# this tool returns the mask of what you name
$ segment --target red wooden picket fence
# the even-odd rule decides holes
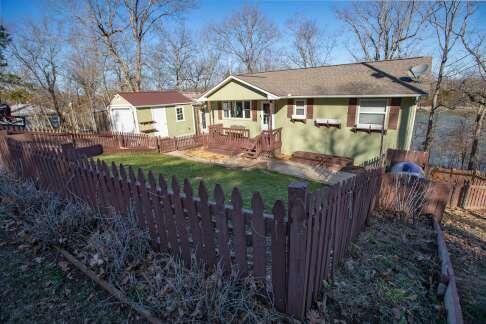
[[[478,209],[476,210],[486,209],[486,173],[472,170],[449,169],[434,167],[430,171],[430,178],[442,182],[449,184],[451,187],[451,191],[448,200],[448,206],[453,207],[461,207],[467,209]]]
[[[409,212],[413,217],[421,213],[431,215],[440,222],[442,218],[444,210],[447,205],[450,192],[450,186],[444,183],[421,178],[405,174],[397,173],[385,173],[382,178],[381,188],[379,197],[378,206],[383,209]]]
[[[432,186],[428,193],[429,197],[429,201],[435,200],[439,200],[441,205],[444,199],[443,195],[445,191],[444,184],[450,188],[446,203],[450,207],[458,207],[475,210],[482,210],[486,209],[486,173],[477,171],[454,169],[448,169],[430,166],[428,162],[428,153],[420,151],[408,151],[392,149],[388,149],[386,153],[382,157],[377,157],[362,163],[361,166],[366,168],[381,167],[388,168],[396,162],[405,161],[410,161],[416,163],[422,167],[431,181],[429,186]],[[434,187],[440,194],[433,194]],[[441,215],[441,208],[437,208],[437,213]],[[438,182],[444,185],[435,184]]]
[[[175,137],[163,137],[144,134],[110,132],[94,133],[69,133],[53,130],[31,131],[27,131],[21,128],[10,126],[0,126],[0,129],[6,130],[11,133],[24,134],[29,134],[34,137],[36,141],[55,146],[69,143],[73,144],[75,148],[80,148],[95,145],[102,145],[104,153],[110,153],[132,151],[149,151],[164,153],[204,146],[210,149],[237,154],[244,152],[250,145],[256,148],[256,156],[265,153],[273,153],[280,149],[282,144],[281,139],[281,129],[277,129],[269,131],[264,131],[254,138],[250,138],[248,129],[242,128],[225,128],[218,124],[209,126],[209,134],[198,134]]]
[[[428,159],[429,161],[429,156],[428,152],[420,151],[414,151],[395,149],[387,149],[386,153],[380,156],[375,157],[369,160],[365,161],[360,164],[361,167],[370,168],[379,167],[383,167],[387,168],[398,162],[407,161],[415,163],[421,166],[426,173],[427,173],[429,166]]]
[[[122,212],[132,207],[135,211],[141,228],[148,231],[153,249],[166,251],[182,258],[187,266],[191,267],[191,256],[204,261],[210,269],[220,264],[227,273],[232,268],[237,269],[242,278],[250,274],[260,282],[272,296],[277,309],[304,320],[312,302],[322,288],[322,281],[331,277],[353,238],[363,229],[367,218],[376,201],[382,173],[381,169],[366,170],[347,180],[313,192],[308,191],[306,182],[296,182],[289,185],[287,204],[280,200],[273,203],[272,213],[265,213],[264,203],[259,193],[254,193],[251,202],[251,209],[244,209],[239,188],[232,190],[231,200],[226,202],[222,187],[218,184],[210,193],[203,181],[198,185],[197,194],[187,178],[181,183],[174,177],[167,179],[149,172],[147,176],[140,170],[113,164],[109,166],[104,162],[66,156],[58,149],[46,144],[3,134],[0,138],[0,148],[4,167],[15,176],[36,181],[40,188],[56,192],[66,198],[77,198],[108,212],[113,208]]]

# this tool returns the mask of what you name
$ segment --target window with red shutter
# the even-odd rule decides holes
[[[357,129],[372,130],[385,130],[385,122],[388,100],[383,98],[363,98],[359,100],[359,105],[357,122],[356,127]]]

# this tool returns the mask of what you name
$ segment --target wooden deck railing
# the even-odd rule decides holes
[[[265,153],[272,153],[281,148],[282,143],[281,138],[281,133],[282,129],[278,128],[270,131],[264,130],[257,136],[253,139],[257,154],[258,155]]]

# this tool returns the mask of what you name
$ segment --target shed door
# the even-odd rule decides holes
[[[168,135],[168,129],[166,115],[166,108],[152,108],[152,116],[154,123],[154,127],[157,131],[157,135],[161,136],[162,137],[167,137]]]
[[[113,124],[116,131],[121,132],[131,133],[135,132],[135,124],[133,114],[130,108],[126,107],[128,108],[122,108],[112,109],[112,114]]]

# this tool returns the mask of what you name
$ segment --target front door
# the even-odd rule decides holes
[[[268,130],[275,127],[274,124],[274,115],[272,114],[273,108],[273,103],[265,102],[267,103],[262,103],[261,118],[261,126],[262,130]],[[271,123],[271,128],[270,125],[270,121]]]
[[[163,137],[167,137],[168,135],[168,129],[166,115],[166,108],[153,108],[151,109],[152,113],[152,117],[154,122],[154,127],[157,131],[157,135]]]
[[[202,132],[205,133],[207,132],[207,127],[206,112],[202,109],[199,110],[200,116],[200,124]]]

